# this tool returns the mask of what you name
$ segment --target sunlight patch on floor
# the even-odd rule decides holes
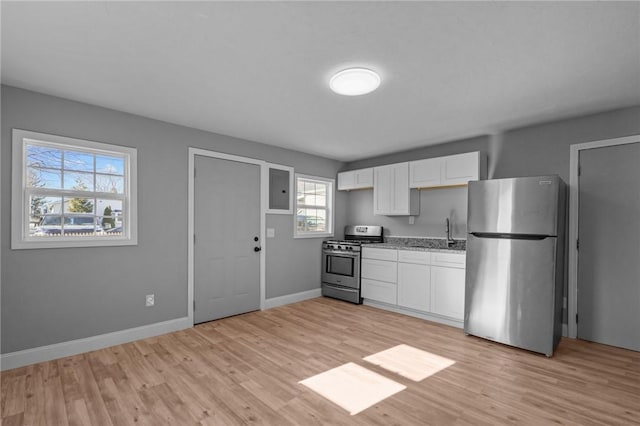
[[[352,416],[370,407],[392,395],[405,389],[405,386],[358,365],[353,363],[348,363],[341,366],[308,378],[299,382],[324,397],[348,411]]]
[[[379,366],[385,369],[417,382],[422,380],[442,370],[455,364],[455,361],[403,344],[391,348],[363,358],[366,361]]]

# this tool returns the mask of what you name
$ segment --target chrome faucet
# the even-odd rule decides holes
[[[450,247],[454,245],[455,244],[455,240],[451,237],[451,233],[450,222],[449,218],[446,218],[446,237],[447,247]]]

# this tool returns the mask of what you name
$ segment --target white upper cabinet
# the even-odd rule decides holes
[[[464,185],[471,181],[480,179],[481,164],[480,163],[480,152],[472,152],[468,153],[414,161],[410,162],[410,188],[421,188],[445,186]]]
[[[415,215],[419,214],[419,195],[416,191],[409,188],[409,162],[401,163],[382,166],[374,168],[374,191],[373,195],[374,207],[374,214],[379,215]]]
[[[348,190],[368,188],[373,188],[373,168],[362,169],[349,171],[338,173],[338,190]]]
[[[470,181],[474,181],[479,179],[480,171],[480,152],[471,152],[468,153],[444,157],[441,166],[441,181],[442,185],[462,185],[466,184]]]
[[[410,162],[410,188],[420,188],[437,186],[441,185],[441,158],[429,158],[431,159],[426,159]]]

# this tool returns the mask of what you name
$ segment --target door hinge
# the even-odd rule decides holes
[[[576,239],[576,250],[579,250],[579,239]]]
[[[196,307],[195,298],[193,301],[193,311],[195,311]]]
[[[195,246],[196,242],[196,234],[194,234],[193,237],[193,243]]]
[[[576,315],[575,320],[577,324],[578,322],[578,313],[576,313]]]
[[[581,167],[582,166],[578,165],[578,176],[581,176]]]
[[[196,169],[194,167],[193,175],[195,179],[196,176]]]

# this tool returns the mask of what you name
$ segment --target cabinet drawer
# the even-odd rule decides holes
[[[398,262],[410,263],[414,263],[428,265],[430,262],[430,253],[425,251],[398,250]]]
[[[454,253],[436,252],[432,252],[431,255],[431,264],[437,266],[442,266],[456,268],[460,268],[465,269],[466,255],[461,253]]]
[[[392,261],[397,261],[397,254],[398,250],[393,249],[389,249],[368,247],[362,247],[362,258],[383,260]]]
[[[372,259],[362,259],[361,264],[361,277],[385,282],[396,283],[397,279],[397,263],[395,262]]]
[[[374,300],[386,303],[393,304],[397,304],[397,288],[395,284],[373,280],[363,278],[361,281],[362,286],[361,290],[361,294],[363,298]]]

